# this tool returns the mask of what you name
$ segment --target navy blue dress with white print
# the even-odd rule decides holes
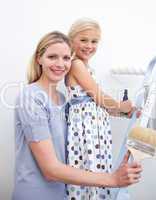
[[[95,172],[111,172],[112,164],[112,137],[110,129],[109,115],[103,107],[97,106],[94,101],[82,101],[82,99],[79,103],[71,104],[70,105],[68,113],[68,128],[67,151],[67,161],[71,166],[82,169]],[[88,187],[71,185],[67,185],[67,190],[68,200],[96,200],[105,199],[110,200],[111,198],[110,190],[108,188]],[[68,87],[69,100],[71,101],[82,98],[87,96],[87,93],[78,85],[72,87]],[[95,80],[95,74],[89,67],[88,69]]]

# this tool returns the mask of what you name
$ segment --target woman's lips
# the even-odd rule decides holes
[[[62,75],[65,71],[66,70],[54,69],[50,69],[54,74],[58,75]]]

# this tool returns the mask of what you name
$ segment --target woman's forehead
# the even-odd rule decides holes
[[[58,52],[62,53],[63,52],[68,54],[69,53],[70,54],[71,53],[71,49],[67,43],[63,42],[58,42],[60,43],[56,43],[50,44],[46,50],[47,53],[51,53],[49,52],[54,53],[60,53]]]

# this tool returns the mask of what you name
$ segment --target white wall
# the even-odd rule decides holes
[[[12,106],[18,89],[16,84],[25,80],[26,67],[36,44],[42,35],[53,30],[59,30],[66,33],[69,27],[74,20],[80,17],[90,17],[99,21],[103,30],[103,37],[97,54],[92,61],[93,68],[96,68],[98,78],[106,91],[117,97],[119,89],[126,87],[131,88],[129,96],[134,97],[134,92],[141,83],[142,78],[134,77],[122,77],[110,75],[109,71],[113,66],[139,67],[146,66],[151,58],[156,55],[156,25],[155,0],[130,0],[132,1],[122,0],[115,1],[97,0],[85,0],[74,1],[70,0],[66,1],[56,0],[24,0],[22,1],[18,0],[12,1],[6,0],[1,2],[0,15],[1,32],[0,43],[1,58],[0,61],[1,70],[0,77],[0,163],[0,200],[9,200],[11,196],[11,192],[13,185],[14,148],[13,109],[8,107],[7,104]],[[154,174],[156,165],[155,161],[150,160],[143,163],[144,169],[142,182],[130,188],[131,195],[133,200],[141,199],[145,200],[149,199],[152,200],[156,199],[156,191],[154,186],[156,183],[156,179]],[[118,119],[118,120],[112,119],[112,126],[114,141],[114,149],[116,154],[117,147],[121,142],[121,138],[126,128],[127,121]],[[14,84],[9,88],[10,84]]]

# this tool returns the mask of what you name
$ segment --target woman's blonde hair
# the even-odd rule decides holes
[[[54,31],[47,34],[42,38],[38,44],[34,53],[32,57],[31,62],[29,66],[27,76],[28,82],[29,84],[34,82],[38,80],[41,76],[42,72],[42,68],[37,61],[37,58],[41,57],[49,46],[52,44],[60,43],[64,43],[64,42],[70,47],[71,47],[70,44],[68,37],[62,33],[58,31]]]
[[[68,33],[68,36],[71,42],[73,39],[79,32],[87,30],[92,29],[99,31],[99,33],[101,33],[101,29],[99,23],[96,21],[92,19],[86,18],[81,18],[83,19],[79,19],[73,23]]]

